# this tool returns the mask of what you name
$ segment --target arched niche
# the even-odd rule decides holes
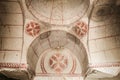
[[[65,31],[59,30],[51,30],[53,31],[48,31],[41,34],[33,41],[29,47],[27,55],[27,61],[30,69],[37,75],[44,75],[44,76],[48,75],[52,75],[54,76],[58,74],[65,75],[72,75],[70,74],[77,76],[75,75],[79,76],[84,75],[87,70],[88,66],[88,62],[87,53],[85,48],[83,44],[77,37],[70,33]]]

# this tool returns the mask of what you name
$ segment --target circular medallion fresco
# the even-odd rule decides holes
[[[76,61],[71,54],[67,53],[65,52],[67,51],[61,51],[63,52],[59,51],[61,52],[54,51],[50,51],[52,52],[46,53],[42,56],[40,63],[41,65],[41,69],[43,73],[74,73],[76,68]]]
[[[74,25],[74,30],[76,34],[80,37],[84,36],[88,31],[88,27],[86,23],[81,21],[81,22],[76,23],[75,27]]]
[[[35,36],[39,34],[40,30],[40,25],[37,23],[32,21],[28,23],[27,22],[26,29],[25,30],[27,34],[34,37]]]
[[[63,55],[59,53],[55,53],[57,54],[52,55],[49,61],[50,67],[56,72],[57,72],[61,73],[68,65],[68,59]]]

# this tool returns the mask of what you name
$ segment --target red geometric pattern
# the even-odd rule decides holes
[[[27,65],[23,63],[0,63],[0,68],[27,68]]]
[[[96,68],[109,67],[120,67],[120,62],[116,62],[118,63],[104,63],[92,64],[89,65],[90,68]]]
[[[29,35],[34,37],[35,36],[39,34],[40,30],[40,25],[38,23],[31,21],[31,22],[27,24],[26,29],[27,34],[29,34]]]
[[[58,73],[62,74],[61,73],[63,74],[64,73],[74,74],[76,69],[76,61],[73,57],[73,56],[67,53],[65,54],[60,53],[56,52],[54,53],[47,53],[42,55],[40,63],[41,70],[43,74]]]
[[[54,70],[56,71],[54,72],[60,73],[67,67],[68,63],[68,59],[66,58],[64,57],[66,56],[61,55],[63,54],[58,53],[53,55],[52,56],[49,61],[50,67]]]
[[[83,22],[78,22],[75,26],[75,32],[79,37],[80,35],[80,37],[85,35],[86,34],[88,30],[88,26]]]

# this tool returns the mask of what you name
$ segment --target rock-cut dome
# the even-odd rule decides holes
[[[27,6],[29,10],[38,20],[52,24],[63,25],[69,24],[74,22],[79,19],[84,15],[87,10],[89,6],[89,0],[26,0]]]

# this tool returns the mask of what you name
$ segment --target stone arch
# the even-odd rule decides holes
[[[117,0],[98,0],[93,2],[96,4],[94,4],[92,12],[90,19],[89,34],[89,45],[90,61],[90,67],[94,69],[103,73],[113,75],[115,76],[119,74],[119,69],[116,68],[119,67],[120,56],[119,52],[120,54],[120,26],[119,28],[120,23],[119,20],[120,22],[119,8],[117,4]],[[100,73],[96,73],[97,76]]]
[[[0,57],[4,60],[1,60],[0,62],[4,64],[1,65],[6,65],[7,67],[12,68],[13,66],[12,64],[18,65],[19,66],[16,67],[20,67],[19,64],[21,63],[22,50],[23,46],[23,36],[24,38],[23,33],[24,18],[23,14],[24,16],[21,5],[19,1],[1,1],[0,4],[0,51],[2,51],[1,54],[5,54],[4,58],[2,58],[3,56]],[[7,63],[11,65],[12,66],[7,66],[6,62]],[[10,58],[12,57],[13,59]]]
[[[60,53],[62,49],[63,51],[63,53],[61,53],[62,55],[66,54],[66,55],[68,54],[64,52],[66,51],[67,53],[67,50],[73,55],[76,61],[76,64],[80,66],[75,67],[79,69],[78,71],[80,70],[80,72],[77,72],[77,70],[72,73],[72,74],[76,73],[83,74],[87,71],[88,66],[88,62],[87,53],[85,48],[83,44],[77,37],[70,33],[65,31],[59,30],[51,30],[53,31],[48,31],[41,34],[33,41],[29,47],[27,55],[27,60],[29,67],[35,74],[39,73],[43,73],[45,72],[41,72],[43,68],[39,68],[41,67],[40,61],[43,59],[41,59],[43,54],[46,53],[48,58],[54,57],[50,55],[53,54],[54,54],[55,50],[58,50]],[[46,62],[46,63],[43,61],[45,64],[41,64],[45,66],[44,67],[49,63]],[[49,73],[49,70],[45,73],[45,74]],[[68,59],[68,64],[70,63]],[[55,73],[54,70],[53,73]],[[70,56],[69,59],[71,58]],[[48,59],[45,60],[47,61]],[[65,73],[67,72],[62,72]],[[75,66],[74,64],[73,66]],[[46,69],[45,67],[44,69]],[[49,57],[50,56],[52,57]]]

